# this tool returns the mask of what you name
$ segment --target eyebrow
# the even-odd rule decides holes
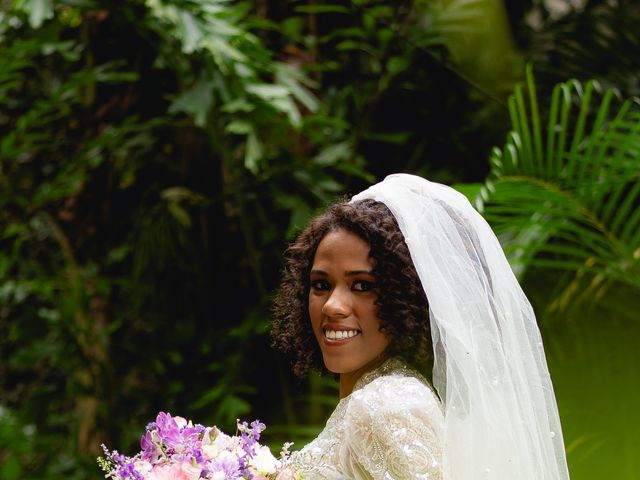
[[[346,272],[346,276],[353,276],[365,274],[368,275],[375,276],[375,275],[372,270],[352,270],[354,271],[350,271]],[[324,276],[328,276],[328,273],[324,271],[313,269],[315,270],[311,270],[310,274]]]

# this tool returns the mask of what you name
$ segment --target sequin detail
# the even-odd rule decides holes
[[[352,393],[340,401],[317,438],[291,457],[291,466],[306,479],[316,480],[407,480],[411,479],[432,480],[442,480],[442,444],[444,420],[439,400],[424,378],[395,358],[386,361],[379,367],[363,375],[357,382]]]

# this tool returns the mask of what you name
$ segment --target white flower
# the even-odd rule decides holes
[[[202,445],[208,445],[212,444],[215,438],[220,434],[223,434],[215,427],[206,427],[202,440]]]
[[[225,460],[236,463],[238,456],[238,455],[227,450],[223,450],[217,455],[216,459],[221,461],[225,461]]]
[[[234,437],[231,437],[225,434],[216,428],[217,432],[215,437],[212,442],[212,445],[216,446],[220,450],[224,450],[232,448],[234,443]]]
[[[152,466],[151,463],[146,460],[139,460],[134,463],[135,470],[140,473],[144,478],[152,470]]]
[[[183,417],[177,416],[173,417],[173,418],[177,425],[179,429],[181,429],[187,426],[189,422]]]
[[[279,467],[280,463],[277,459],[273,456],[268,447],[264,446],[261,446],[256,449],[256,453],[250,461],[250,466],[258,472],[262,474],[271,474],[276,472]]]
[[[233,440],[236,437],[230,437],[215,427],[206,430],[202,440],[202,451],[205,457],[210,459],[217,458],[220,452],[227,450],[233,450],[238,442]]]
[[[202,445],[201,450],[201,451],[203,455],[206,459],[215,459],[218,453],[218,449],[212,445]]]

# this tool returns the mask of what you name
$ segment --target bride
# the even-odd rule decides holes
[[[411,175],[392,175],[346,202],[335,204],[309,224],[288,249],[282,284],[276,300],[273,330],[274,344],[293,358],[294,373],[304,376],[311,368],[340,375],[340,401],[320,435],[300,451],[293,454],[287,472],[311,479],[565,480],[569,478],[555,399],[535,318],[530,305],[519,286],[490,227],[461,194],[449,188]],[[427,379],[432,371],[434,390]]]

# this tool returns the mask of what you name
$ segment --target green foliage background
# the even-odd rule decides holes
[[[456,186],[471,198],[491,222],[538,313],[563,421],[570,470],[574,479],[640,479],[639,440],[640,355],[637,350],[640,277],[640,116],[636,96],[639,92],[640,9],[629,1],[562,2],[469,0],[359,1],[354,2],[190,0],[3,0],[0,6],[0,479],[100,478],[94,461],[102,443],[134,453],[142,428],[160,409],[232,430],[237,417],[267,422],[266,440],[275,446],[291,439],[300,447],[319,430],[338,398],[333,378],[293,379],[286,360],[270,349],[268,335],[271,298],[277,286],[282,252],[297,229],[317,210],[340,195],[353,193],[393,172],[406,171]]]

